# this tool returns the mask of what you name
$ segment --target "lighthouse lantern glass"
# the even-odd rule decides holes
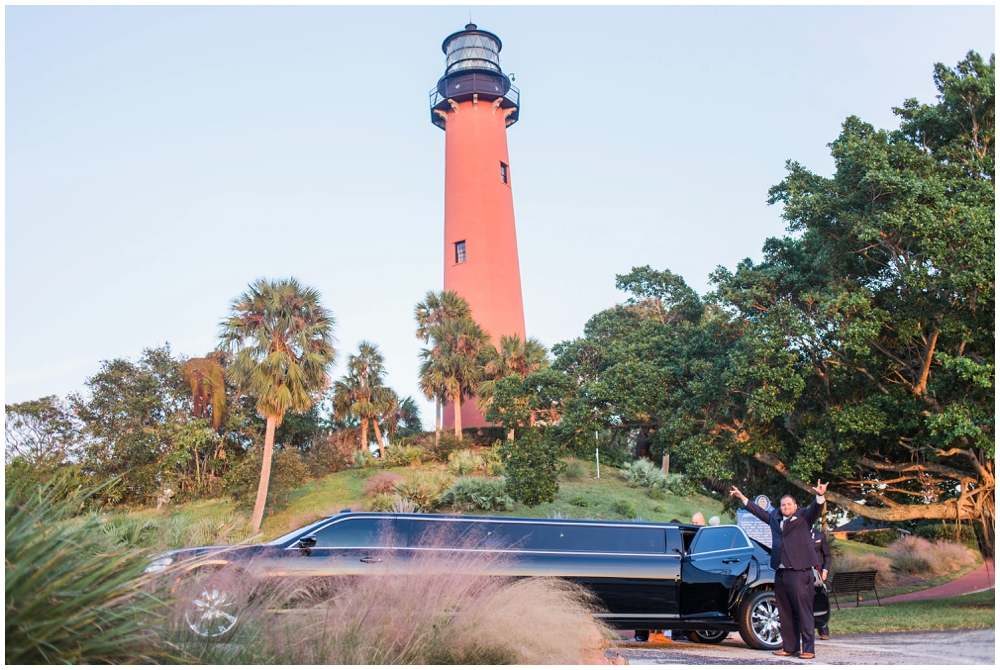
[[[446,51],[446,74],[461,70],[467,70],[471,69],[501,72],[499,64],[499,43],[485,35],[472,33],[456,37],[447,44]]]

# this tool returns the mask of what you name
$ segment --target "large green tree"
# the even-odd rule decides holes
[[[211,431],[207,421],[191,421],[191,404],[179,362],[172,356],[169,346],[145,350],[137,363],[123,358],[102,362],[101,369],[85,381],[88,393],[69,396],[73,411],[83,423],[85,440],[80,460],[83,470],[101,482],[116,477],[116,484],[101,491],[106,502],[120,502],[130,504],[149,504],[166,488],[172,486],[191,458],[192,453],[211,441]]]
[[[853,512],[884,521],[924,518],[980,520],[992,538],[994,482],[995,269],[994,62],[971,52],[955,69],[936,65],[937,104],[928,105],[909,100],[894,112],[902,119],[898,131],[878,130],[854,117],[846,120],[840,137],[830,145],[836,168],[832,177],[821,177],[792,161],[787,178],[771,190],[769,202],[782,204],[791,236],[766,241],[762,263],[742,262],[733,273],[720,268],[714,275],[719,300],[734,313],[743,343],[733,353],[729,386],[743,394],[741,406],[726,417],[729,441],[806,489],[817,474],[835,477],[828,499]]]
[[[222,349],[235,355],[228,372],[231,381],[255,398],[257,412],[267,420],[260,479],[252,520],[254,532],[259,532],[265,509],[276,426],[280,424],[286,412],[302,413],[310,409],[327,386],[327,370],[336,358],[333,337],[334,317],[320,302],[320,294],[315,289],[301,285],[296,279],[272,280],[261,278],[250,284],[249,290],[233,301],[230,316],[221,323],[220,344]]]
[[[994,533],[995,289],[994,63],[971,53],[955,68],[934,67],[939,95],[935,105],[909,100],[895,111],[901,120],[898,130],[878,130],[853,116],[845,121],[841,135],[830,145],[836,171],[824,178],[791,161],[787,178],[770,191],[770,202],[782,205],[790,234],[766,241],[761,262],[743,261],[732,272],[721,267],[711,276],[717,290],[700,301],[675,274],[638,267],[617,280],[633,296],[624,304],[593,316],[580,339],[555,345],[555,368],[574,378],[578,390],[566,402],[560,429],[584,434],[597,427],[648,438],[653,447],[671,452],[689,474],[721,489],[728,480],[770,487],[780,478],[807,491],[817,476],[834,481],[826,498],[855,514],[890,521],[930,518],[978,522],[990,547]]]

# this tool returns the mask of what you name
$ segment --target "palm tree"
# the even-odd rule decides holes
[[[228,370],[229,379],[256,399],[256,410],[267,420],[261,475],[252,521],[254,534],[259,532],[267,497],[275,431],[287,411],[299,413],[307,411],[327,385],[327,369],[336,359],[332,330],[335,324],[332,314],[320,305],[320,293],[314,289],[302,286],[296,279],[272,280],[261,278],[250,284],[249,290],[233,301],[230,316],[221,322],[220,344],[223,350],[235,353],[235,358]]]
[[[483,366],[484,381],[477,388],[477,406],[483,414],[487,412],[491,403],[496,382],[514,373],[524,377],[549,366],[546,348],[536,338],[529,338],[523,342],[518,334],[500,336],[500,349],[490,343],[482,350],[480,360]]]
[[[419,370],[419,386],[421,391],[428,400],[433,399],[435,403],[435,444],[439,443],[442,424],[441,408],[443,399],[447,398],[447,390],[444,384],[444,372],[440,359],[435,357],[434,349],[421,349],[421,362]]]
[[[478,384],[482,381],[483,369],[478,360],[481,351],[489,342],[489,334],[470,318],[446,319],[428,328],[429,338],[435,346],[422,352],[422,357],[438,359],[435,364],[439,369],[443,396],[452,402],[455,408],[455,435],[461,440],[461,407],[463,397],[474,396]]]
[[[347,373],[335,383],[333,400],[335,417],[339,419],[351,415],[357,417],[361,424],[361,449],[368,449],[368,424],[372,424],[381,453],[386,457],[385,448],[379,425],[379,419],[385,411],[385,406],[390,400],[383,382],[385,374],[384,360],[376,345],[363,340],[359,345],[359,353],[348,358]]]
[[[432,329],[446,321],[458,319],[471,319],[471,309],[467,301],[454,291],[445,290],[438,294],[430,290],[423,301],[415,306],[415,319],[417,323],[416,336],[425,343],[430,343],[432,336]],[[439,440],[441,427],[443,402],[449,397],[443,381],[445,374],[438,363],[434,349],[424,349],[421,355],[420,384],[421,390],[427,398],[435,400],[435,445]]]

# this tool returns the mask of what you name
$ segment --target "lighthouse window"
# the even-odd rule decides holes
[[[466,243],[464,240],[455,243],[455,263],[462,263],[466,262]]]
[[[504,184],[508,184],[508,165],[502,162],[501,161],[500,166],[501,179]]]

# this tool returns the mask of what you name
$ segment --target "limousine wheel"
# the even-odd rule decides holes
[[[244,608],[244,589],[239,576],[227,570],[219,571],[202,571],[189,577],[188,583],[184,585],[183,602],[184,622],[198,636],[211,639],[220,639],[229,634],[235,627]]]
[[[693,642],[708,644],[716,644],[720,643],[728,637],[728,631],[702,630],[698,630],[694,631],[688,631],[687,635]]]
[[[742,638],[747,645],[753,648],[765,650],[772,650],[780,648],[782,642],[779,627],[778,613],[775,595],[772,590],[761,590],[753,594],[742,603],[738,615],[739,632]]]

